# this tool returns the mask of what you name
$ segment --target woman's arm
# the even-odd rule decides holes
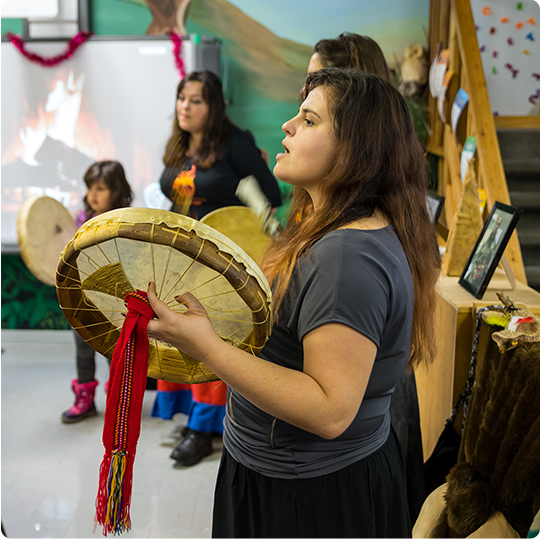
[[[304,372],[283,367],[254,356],[223,342],[214,331],[204,309],[194,296],[188,293],[178,300],[188,306],[188,312],[181,314],[175,313],[156,297],[154,284],[149,284],[148,299],[157,317],[148,324],[148,336],[165,341],[206,364],[217,376],[255,405],[267,413],[298,427],[327,439],[335,438],[345,431],[356,415],[364,396],[377,350],[373,342],[358,332],[345,325],[333,323],[320,326],[307,334],[303,340],[304,358]]]

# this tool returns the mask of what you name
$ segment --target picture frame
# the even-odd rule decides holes
[[[478,299],[482,298],[497,266],[503,254],[510,237],[518,222],[522,209],[510,206],[497,201],[494,204],[464,268],[459,280],[459,284]]]
[[[445,197],[439,195],[429,191],[426,196],[426,203],[428,212],[434,225],[437,225],[440,216],[444,205]]]

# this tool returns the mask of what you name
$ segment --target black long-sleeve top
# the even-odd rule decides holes
[[[212,166],[208,168],[196,167],[194,182],[195,190],[193,201],[190,210],[190,215],[200,219],[213,210],[228,206],[235,206],[244,204],[234,195],[239,181],[252,174],[257,179],[263,192],[270,202],[272,207],[280,206],[281,202],[281,194],[276,180],[268,168],[251,135],[235,126],[232,126],[228,135],[227,148],[224,156],[214,162]],[[164,194],[175,203],[175,195],[173,191],[173,184],[178,174],[182,171],[189,171],[192,167],[191,160],[187,156],[182,167],[169,167],[165,168],[160,179],[161,188]],[[178,205],[173,204],[172,211],[179,211]]]

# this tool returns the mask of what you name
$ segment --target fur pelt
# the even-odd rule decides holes
[[[504,354],[500,353],[495,343],[490,339],[482,362],[477,371],[476,382],[463,435],[458,464],[448,475],[449,488],[447,493],[449,526],[461,535],[467,536],[490,509],[500,510],[520,535],[525,536],[540,502],[540,343],[523,344]]]
[[[447,504],[447,519],[451,535],[460,538],[465,538],[486,522],[496,510],[496,498],[489,483],[481,477],[480,473],[467,463],[460,463],[453,467],[447,477],[448,487],[445,497]]]

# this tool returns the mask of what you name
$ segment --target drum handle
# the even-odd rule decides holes
[[[256,178],[252,174],[239,181],[239,183],[235,193],[239,200],[254,212],[263,222],[263,229],[265,233],[275,239],[282,231],[282,227],[276,219],[270,215],[271,204],[262,191]]]

